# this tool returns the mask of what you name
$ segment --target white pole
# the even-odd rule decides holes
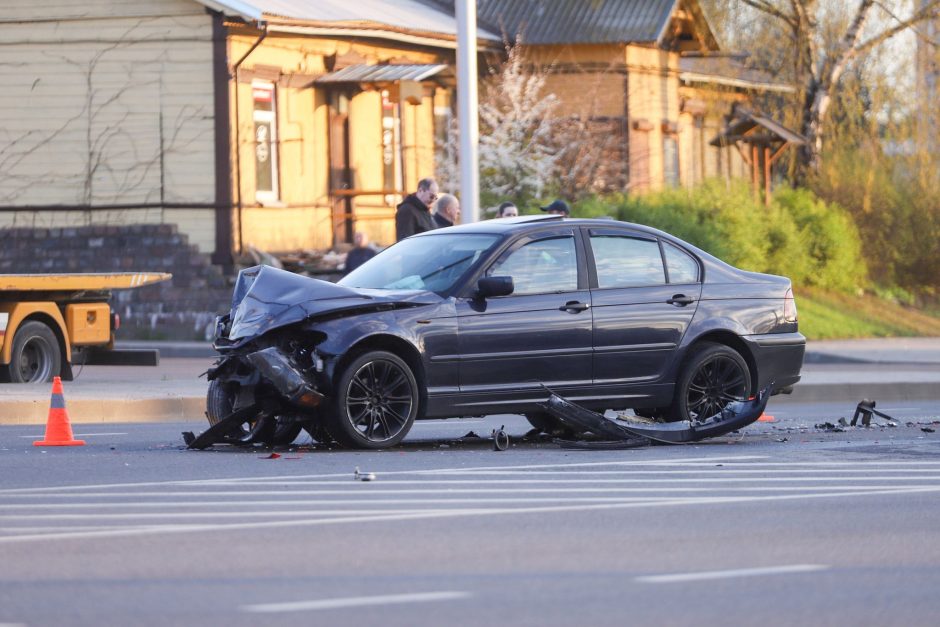
[[[479,200],[478,136],[479,132],[478,115],[478,92],[476,0],[456,0],[457,33],[457,82],[459,131],[460,195],[462,223],[478,222],[480,213]]]

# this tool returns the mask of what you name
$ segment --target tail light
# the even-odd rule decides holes
[[[112,310],[111,317],[111,329],[117,331],[120,327],[120,318],[119,314],[115,313]]]
[[[785,295],[784,306],[784,321],[790,323],[798,323],[798,315],[796,303],[793,294],[792,288],[789,287]]]

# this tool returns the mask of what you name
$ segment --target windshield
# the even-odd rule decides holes
[[[469,234],[443,234],[408,238],[386,249],[338,282],[346,287],[398,290],[425,290],[441,293],[448,291],[481,255],[497,241],[499,235]]]

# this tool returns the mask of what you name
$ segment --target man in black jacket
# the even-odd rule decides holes
[[[438,185],[433,178],[426,178],[418,181],[418,190],[413,194],[409,195],[397,206],[396,219],[396,240],[399,241],[409,236],[436,228],[430,212],[430,207],[438,197],[439,189]]]
[[[436,203],[433,218],[437,228],[445,228],[453,225],[459,221],[460,213],[460,209],[459,200],[454,196],[450,194],[441,194]]]

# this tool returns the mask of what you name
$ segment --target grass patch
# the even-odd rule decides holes
[[[902,336],[940,336],[940,316],[935,315],[871,295],[856,296],[803,287],[796,290],[800,331],[810,340]]]

